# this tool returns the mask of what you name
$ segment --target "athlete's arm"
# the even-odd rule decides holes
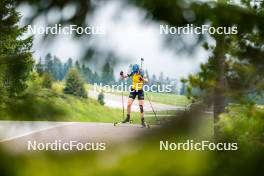
[[[143,78],[143,81],[147,83],[150,81],[146,78]]]
[[[126,73],[126,76],[122,70],[120,73],[120,76],[124,79],[128,77],[130,76],[127,74]]]
[[[148,80],[148,79],[143,77],[140,77],[140,81],[146,82],[147,84]]]

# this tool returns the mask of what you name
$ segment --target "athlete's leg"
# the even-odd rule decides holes
[[[141,118],[144,118],[144,100],[139,100],[139,106],[140,110]]]
[[[144,92],[145,91],[141,90],[139,91],[138,92],[138,96],[139,106],[140,110],[141,118],[144,118]]]
[[[143,127],[146,127],[146,125],[144,117],[144,94],[143,90],[139,91],[138,94],[139,105],[141,117],[141,123]]]
[[[129,115],[130,116],[132,104],[133,104],[134,99],[130,98],[129,97],[127,104],[127,115]]]
[[[142,127],[146,127],[146,125],[144,117],[144,107],[143,109],[144,105],[144,100],[139,100],[139,104],[141,117],[141,123]]]
[[[126,119],[121,122],[124,123],[130,122],[130,118],[131,108],[133,102],[136,96],[134,91],[131,91],[129,97],[127,104],[127,115]]]

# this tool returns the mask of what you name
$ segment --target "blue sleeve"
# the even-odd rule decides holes
[[[144,76],[144,71],[141,71],[140,73],[143,78]]]

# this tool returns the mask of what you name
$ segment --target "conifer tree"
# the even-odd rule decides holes
[[[69,94],[75,95],[76,96],[85,98],[87,97],[87,93],[85,89],[84,84],[81,78],[76,69],[73,68],[69,70],[66,80],[66,85],[64,89],[64,93]]]
[[[16,96],[25,90],[27,86],[26,81],[33,66],[33,62],[32,55],[30,51],[32,44],[32,37],[24,39],[21,38],[23,34],[26,30],[26,27],[19,27],[18,23],[21,17],[15,8],[15,0],[1,0],[0,3],[0,97],[5,95],[9,97]]]

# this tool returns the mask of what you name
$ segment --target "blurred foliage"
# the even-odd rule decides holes
[[[244,145],[248,145],[251,151],[252,150],[263,147],[264,143],[264,111],[263,107],[259,107],[255,105],[249,105],[245,106],[237,105],[233,104],[228,107],[228,111],[229,112],[222,114],[220,120],[218,124],[221,128],[220,130],[223,135],[222,139],[223,138],[230,141],[238,141]]]
[[[48,89],[52,88],[52,84],[54,80],[54,79],[50,73],[44,73],[42,76],[42,87],[44,88],[48,88]]]
[[[14,155],[7,152],[3,149],[0,153],[0,158],[5,158],[5,162],[0,164],[0,168],[8,174],[17,175],[71,175],[75,176],[82,175],[143,175],[151,175],[155,176],[166,175],[189,176],[219,175],[258,175],[263,172],[262,167],[264,159],[264,151],[263,144],[256,143],[254,139],[263,135],[263,118],[259,118],[261,123],[253,122],[256,133],[248,124],[243,122],[243,120],[250,121],[249,117],[241,120],[242,128],[232,121],[240,120],[237,118],[230,118],[222,117],[220,124],[221,134],[226,137],[220,142],[238,142],[239,149],[236,151],[211,151],[207,150],[203,151],[159,151],[159,141],[184,142],[188,139],[192,139],[195,141],[207,140],[212,141],[212,135],[205,135],[204,132],[199,132],[200,129],[211,128],[211,124],[200,123],[204,113],[200,113],[199,108],[189,113],[186,112],[182,118],[178,118],[174,123],[157,129],[151,133],[123,143],[109,144],[106,151],[102,152],[44,152],[22,153]],[[248,113],[256,117],[263,114],[263,109],[257,113],[245,107],[243,113]],[[233,106],[226,115],[235,114],[242,109]],[[252,143],[246,142],[245,137]],[[237,134],[234,140],[233,133]],[[227,137],[229,133],[231,138]]]
[[[18,5],[21,4],[25,3],[35,7],[33,12],[32,10],[32,14],[28,21],[29,24],[33,22],[34,19],[41,15],[47,15],[50,11],[55,10],[57,10],[62,11],[65,7],[69,6],[73,6],[77,9],[76,10],[73,16],[68,19],[67,20],[62,18],[57,22],[62,24],[64,23],[68,23],[75,24],[80,26],[85,25],[85,21],[87,13],[91,11],[92,11],[93,7],[92,6],[92,1],[88,0],[81,0],[77,1],[71,0],[47,0],[49,1],[43,0],[20,0],[16,2]]]
[[[205,3],[201,5],[193,4],[190,6],[194,12],[197,12],[198,21],[205,22],[201,19],[206,19],[199,10],[203,9],[207,16],[207,20],[209,20],[212,26],[238,26],[238,35],[209,35],[214,39],[216,43],[210,46],[206,41],[204,44],[204,48],[211,52],[212,54],[207,63],[200,65],[200,70],[197,74],[188,76],[188,97],[194,100],[201,98],[209,105],[213,105],[214,111],[214,116],[217,122],[219,114],[223,113],[228,103],[233,102],[247,104],[251,104],[257,101],[256,97],[262,96],[263,92],[263,71],[264,63],[261,58],[264,58],[263,47],[264,42],[263,37],[263,23],[264,19],[263,10],[263,2],[259,2],[259,6],[253,6],[245,0],[240,6],[232,5],[227,1],[219,1],[215,3]],[[197,90],[197,89],[201,90],[199,94],[193,94],[193,90]],[[246,19],[251,21],[249,23],[245,23]],[[223,15],[222,11],[226,11]],[[213,12],[216,14],[211,14]]]
[[[4,0],[0,2],[0,116],[2,116],[5,110],[13,107],[12,103],[20,97],[23,92],[27,87],[27,82],[30,76],[33,66],[33,61],[30,50],[32,45],[32,37],[21,39],[25,31],[25,28],[20,28],[18,24],[20,19],[20,15],[16,12],[14,2],[13,0]]]
[[[181,118],[177,118],[169,124],[149,135],[140,137],[129,143],[115,146],[102,153],[91,152],[61,153],[30,153],[30,155],[16,154],[10,154],[4,150],[0,150],[0,165],[1,175],[132,175],[249,175],[261,175],[263,171],[264,156],[263,137],[263,109],[248,102],[248,98],[251,92],[258,92],[263,90],[263,31],[264,27],[263,12],[263,2],[258,6],[252,7],[248,0],[242,1],[245,6],[232,5],[222,1],[209,3],[165,0],[137,0],[129,2],[147,10],[149,18],[167,23],[171,25],[185,25],[186,23],[203,24],[209,21],[215,26],[221,25],[226,26],[237,25],[240,33],[236,36],[224,36],[224,52],[224,75],[228,84],[224,95],[246,105],[239,104],[227,107],[227,112],[220,116],[220,121],[216,124],[219,128],[219,141],[238,142],[239,151],[159,151],[159,140],[183,141],[191,138],[197,140],[212,140],[212,132],[198,133],[199,129],[204,128],[199,121],[202,117],[200,108],[184,113]],[[0,87],[1,99],[13,106],[3,106],[9,114],[15,117],[32,117],[27,113],[31,113],[35,116],[48,115],[42,112],[48,112],[56,113],[61,111],[52,111],[54,107],[54,97],[61,99],[69,95],[57,94],[48,90],[35,95],[27,93],[16,99],[6,100],[2,93],[4,89]],[[216,82],[219,75],[216,57],[211,57],[207,63],[201,65],[201,71],[197,74],[189,77],[190,85],[200,88],[202,94],[206,96],[205,100],[212,101]],[[32,15],[33,19],[55,7],[62,8],[69,3],[73,2],[77,4],[79,8],[71,19],[64,22],[72,22],[82,25],[92,2],[85,0],[77,1],[69,0],[65,1],[53,0],[47,1],[23,0],[18,3],[27,2],[36,7],[37,11]],[[74,73],[68,81],[68,87],[73,89],[71,81],[79,83],[79,77]],[[4,79],[4,70],[8,67],[1,67],[0,75],[0,82]],[[99,106],[97,111],[92,111],[107,116],[109,112],[100,111]],[[205,48],[210,49],[215,56],[215,48],[205,44]],[[28,85],[38,87],[38,78],[34,81]],[[81,100],[71,99],[69,100],[79,106]],[[210,36],[217,40],[219,36]],[[73,106],[67,105],[70,110]],[[2,11],[5,6],[0,6]],[[44,103],[43,107],[38,105]],[[192,87],[188,87],[190,92]],[[87,107],[82,104],[82,108]]]

